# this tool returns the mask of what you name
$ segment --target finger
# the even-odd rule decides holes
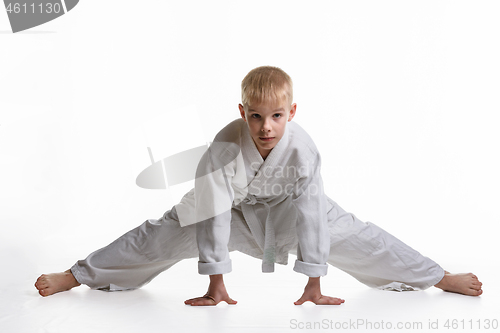
[[[190,304],[192,306],[214,306],[218,305],[214,302],[215,301],[205,299],[201,300],[195,301]]]
[[[306,303],[307,299],[302,297],[300,299],[293,303],[296,305],[302,305],[305,301]]]
[[[185,302],[186,305],[197,306],[214,306],[217,304],[213,299],[202,297],[197,297],[199,298],[190,299],[186,301]]]
[[[185,304],[191,304],[205,298],[199,297],[195,298],[189,299],[185,301]]]
[[[345,302],[345,300],[338,298],[331,297],[325,296],[323,296],[315,302],[315,304],[320,305],[339,305]]]
[[[227,304],[231,304],[232,305],[237,304],[237,301],[234,300],[230,298],[228,298],[224,300]]]
[[[194,303],[194,299],[187,299],[189,300],[185,300],[184,302],[186,305],[190,305],[193,301]]]
[[[189,299],[184,302],[185,304],[189,304],[198,299],[199,298],[191,298],[193,299]]]

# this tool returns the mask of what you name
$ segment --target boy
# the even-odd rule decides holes
[[[297,105],[293,102],[292,80],[280,68],[265,66],[250,71],[242,82],[242,102],[239,106],[241,119],[232,122],[219,132],[198,166],[194,188],[175,206],[158,220],[150,219],[104,248],[94,252],[65,272],[40,276],[35,285],[41,295],[46,296],[84,284],[94,289],[114,291],[139,288],[180,260],[199,256],[198,269],[200,274],[209,275],[210,283],[205,296],[185,300],[185,304],[196,306],[215,305],[222,301],[232,304],[237,303],[229,297],[222,276],[232,270],[228,251],[236,250],[261,259],[263,272],[273,272],[275,263],[286,264],[289,252],[297,255],[294,270],[309,276],[303,295],[294,303],[298,305],[308,301],[323,305],[339,305],[345,300],[322,295],[320,288],[320,277],[327,274],[327,262],[343,270],[371,287],[390,288],[396,280],[400,286],[424,289],[435,286],[444,290],[475,296],[482,295],[481,284],[474,274],[450,274],[433,262],[372,223],[361,222],[354,215],[347,213],[324,194],[320,171],[320,156],[313,142],[304,130],[294,123],[290,123],[296,112]]]

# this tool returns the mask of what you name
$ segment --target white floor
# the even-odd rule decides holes
[[[0,299],[0,332],[86,332],[228,332],[357,331],[389,331],[402,327],[397,331],[435,331],[436,325],[445,332],[447,321],[452,332],[476,332],[479,326],[486,331],[498,331],[500,291],[494,280],[499,268],[483,266],[481,279],[484,283],[484,294],[478,298],[443,292],[434,288],[424,291],[398,293],[371,289],[359,283],[346,274],[334,268],[330,269],[329,275],[322,280],[324,294],[345,298],[346,302],[340,306],[316,306],[310,303],[297,307],[293,303],[300,295],[306,278],[293,272],[290,266],[279,266],[274,274],[259,274],[259,261],[233,252],[234,271],[226,276],[226,284],[231,296],[238,301],[237,305],[229,306],[225,303],[214,307],[199,308],[183,305],[185,299],[201,295],[206,291],[206,278],[195,274],[196,260],[181,262],[140,290],[111,293],[91,290],[85,286],[44,298],[40,297],[33,286],[39,270],[46,272],[54,267],[28,267],[20,263],[15,253],[2,252],[2,261],[14,275],[3,275]]]
[[[197,308],[184,305],[184,300],[205,294],[208,278],[197,273],[196,259],[181,261],[140,290],[110,293],[91,290],[85,286],[44,298],[39,296],[33,284],[40,274],[65,270],[92,251],[107,244],[123,233],[143,222],[145,217],[158,217],[165,205],[155,192],[141,191],[135,196],[128,193],[122,197],[114,191],[112,202],[98,196],[109,196],[106,191],[96,192],[91,204],[83,205],[84,197],[69,198],[66,204],[49,195],[38,201],[35,193],[25,192],[24,201],[20,200],[1,211],[2,230],[0,246],[0,262],[2,266],[0,277],[0,333],[119,332],[277,332],[382,331],[435,332],[436,320],[440,331],[461,332],[478,332],[479,323],[483,331],[499,331],[491,329],[500,319],[500,289],[496,279],[500,272],[498,264],[494,232],[486,232],[489,219],[479,219],[484,225],[476,224],[474,234],[464,226],[454,228],[452,238],[445,228],[432,227],[432,220],[439,216],[433,212],[431,222],[423,220],[419,229],[408,228],[409,232],[398,230],[396,224],[379,224],[452,272],[475,272],[483,283],[484,294],[478,298],[443,292],[435,288],[422,291],[400,293],[370,289],[336,268],[330,267],[327,276],[322,279],[323,294],[344,298],[346,302],[339,306],[316,306],[310,303],[297,307],[292,303],[300,297],[307,278],[292,271],[292,264],[285,266],[277,265],[275,274],[260,273],[261,262],[239,253],[232,252],[233,271],[224,277],[230,295],[239,303],[233,306],[223,304],[209,308]],[[75,201],[71,214],[63,208]],[[410,220],[404,225],[417,225]],[[293,263],[292,255],[288,262]],[[399,324],[404,328],[397,330]],[[447,320],[450,328],[446,329]]]

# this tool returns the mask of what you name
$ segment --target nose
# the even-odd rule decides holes
[[[271,120],[269,119],[265,119],[261,128],[261,131],[265,133],[268,132],[270,132],[272,128],[271,125]]]

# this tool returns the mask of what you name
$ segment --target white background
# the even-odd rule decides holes
[[[228,287],[240,304],[235,307],[218,307],[216,313],[187,309],[181,300],[205,293],[206,278],[197,276],[195,260],[183,262],[138,292],[106,294],[83,289],[43,299],[32,286],[39,274],[67,269],[76,261],[149,218],[158,218],[174,204],[190,184],[166,190],[146,190],[135,185],[136,176],[151,163],[147,147],[151,147],[155,160],[207,142],[226,124],[239,116],[240,82],[249,70],[262,64],[282,67],[294,79],[294,100],[298,105],[296,121],[310,133],[322,154],[326,194],[362,220],[374,222],[453,272],[474,271],[484,283],[485,294],[477,299],[430,290],[410,296],[372,291],[332,267],[329,276],[323,279],[324,292],[346,299],[346,304],[333,310],[347,318],[366,318],[365,304],[374,304],[368,311],[374,320],[390,320],[394,314],[427,321],[451,306],[460,310],[447,317],[461,319],[491,318],[498,308],[496,280],[498,273],[499,174],[500,2],[491,1],[87,1],[60,18],[24,32],[12,34],[6,12],[0,9],[0,258],[2,266],[0,281],[0,327],[2,332],[57,332],[67,329],[98,332],[123,322],[122,331],[186,326],[202,331],[212,328],[245,331],[251,327],[269,331],[290,330],[290,319],[315,320],[331,317],[310,307],[291,307],[292,315],[283,310],[300,296],[305,279],[284,266],[271,277],[260,274],[258,261],[234,254],[235,270],[227,279]],[[137,315],[137,303],[151,312],[168,309],[173,322],[140,320],[130,325],[128,311]],[[112,316],[72,317],[69,313],[92,311],[94,300],[105,309],[126,307]],[[174,321],[197,315],[196,323]],[[411,311],[404,311],[399,304],[412,304]],[[263,320],[272,308],[278,315]],[[215,325],[210,318],[221,318]],[[266,304],[256,304],[265,297]]]

